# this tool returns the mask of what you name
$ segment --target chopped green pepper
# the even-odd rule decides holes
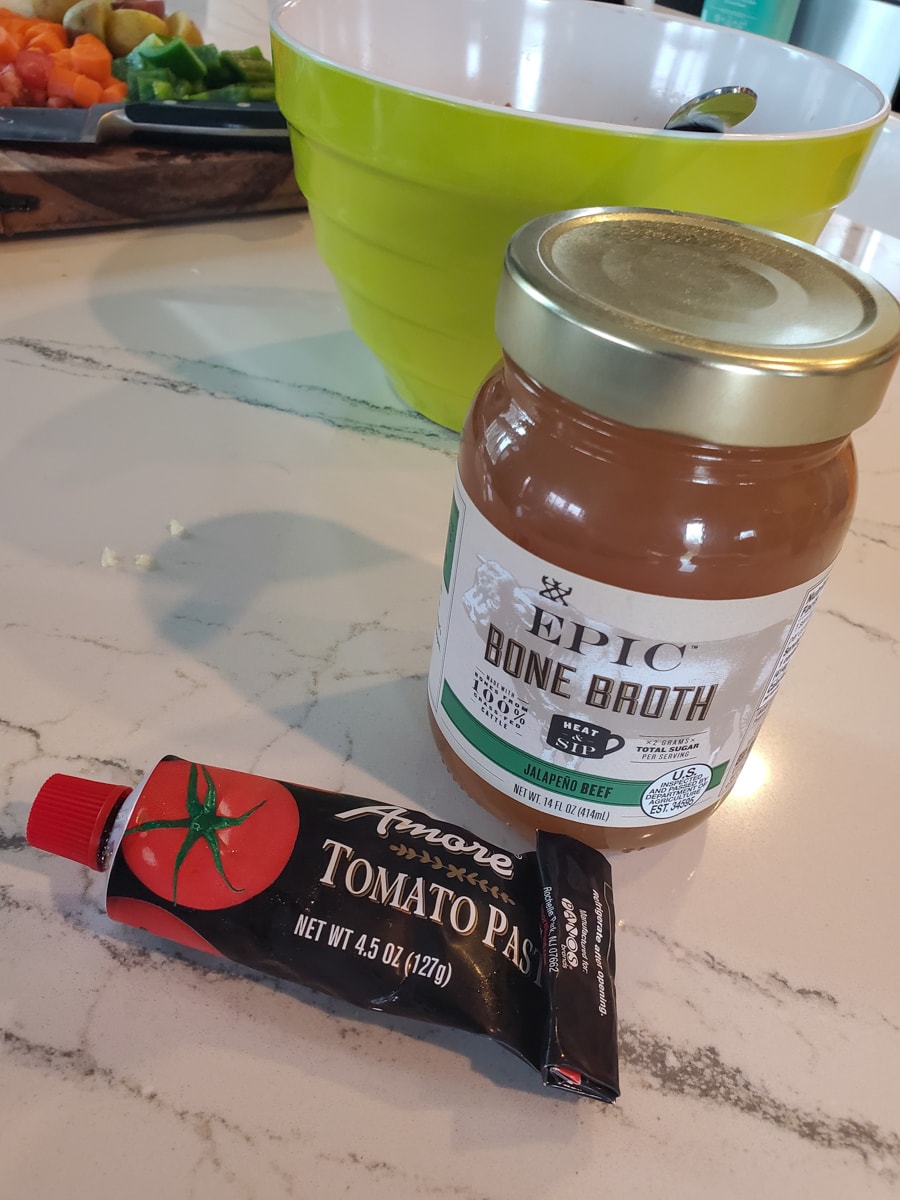
[[[219,50],[213,43],[207,43],[191,48],[203,64],[205,68],[205,76],[203,82],[206,87],[215,88],[234,82],[234,78],[231,72],[222,64]]]
[[[152,69],[136,70],[132,68],[129,74],[128,83],[128,100],[149,101],[174,98],[174,90],[175,76],[167,69]],[[169,94],[162,95],[158,94],[158,86],[162,84],[166,85]]]
[[[143,53],[145,49],[148,50],[165,45],[169,39],[156,34],[151,33],[140,42],[124,59],[125,63],[136,68],[141,68],[144,64]]]
[[[190,46],[180,37],[174,37],[160,45],[146,45],[147,38],[138,48],[139,55],[148,67],[169,69],[177,79],[196,81],[204,79],[206,72],[206,67]]]
[[[273,70],[271,63],[264,59],[258,47],[253,47],[243,51],[222,51],[221,58],[223,65],[232,71],[234,78],[237,82],[260,83],[274,81]]]
[[[260,86],[251,86],[247,84],[233,84],[222,88],[212,89],[205,91],[193,92],[187,99],[201,101],[214,101],[223,103],[274,102],[275,98],[275,87],[270,85]]]
[[[151,34],[126,56],[113,61],[112,74],[128,84],[128,100],[208,100],[229,103],[245,103],[253,101],[274,101],[274,78],[272,65],[257,46],[235,51],[221,51],[212,43],[190,47],[182,38]]]
[[[262,51],[258,45],[254,45],[245,49],[225,52],[233,56],[248,60],[267,61]]]
[[[174,86],[174,99],[180,101],[193,99],[196,93],[202,90],[203,84],[185,80],[177,80]]]

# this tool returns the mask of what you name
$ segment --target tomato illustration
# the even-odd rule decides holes
[[[178,760],[160,762],[146,782],[123,837],[122,854],[134,874],[155,894],[186,908],[213,910],[234,906],[262,892],[278,877],[289,859],[299,831],[299,812],[294,798],[285,786],[270,779]]]

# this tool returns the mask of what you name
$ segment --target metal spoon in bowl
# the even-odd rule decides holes
[[[751,88],[743,86],[727,86],[708,91],[693,98],[678,107],[666,123],[663,129],[668,130],[721,134],[739,124],[753,112],[757,103],[757,94]]]

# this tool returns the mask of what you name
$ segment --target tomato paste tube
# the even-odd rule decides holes
[[[515,856],[462,828],[395,804],[333,793],[170,757],[160,761],[136,789],[56,774],[41,788],[30,813],[26,836],[32,845],[108,874],[106,905],[110,918],[368,1008],[490,1036],[537,1068],[546,1084],[610,1102],[619,1095],[614,977],[614,910],[609,862],[598,852],[564,835],[538,832],[536,851]]]

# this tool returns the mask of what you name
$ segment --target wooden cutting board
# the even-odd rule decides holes
[[[307,207],[294,177],[291,153],[286,149],[176,149],[128,144],[22,150],[8,143],[0,151],[0,237],[222,218],[245,214],[271,213]]]

